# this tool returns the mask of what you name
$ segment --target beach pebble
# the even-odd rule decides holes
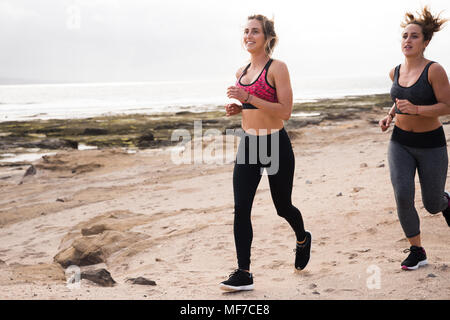
[[[156,284],[156,282],[143,277],[139,277],[135,278],[130,278],[125,281],[130,282],[133,284],[144,285],[150,285],[155,286]]]
[[[36,173],[36,169],[32,164],[26,171],[24,175],[24,177],[32,175],[35,175]]]
[[[101,269],[90,271],[86,271],[82,272],[80,278],[88,280],[105,287],[112,287],[116,283],[109,272],[105,269]]]

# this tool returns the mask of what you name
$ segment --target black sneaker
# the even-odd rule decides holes
[[[294,249],[295,254],[296,252],[295,263],[295,268],[298,270],[302,270],[305,268],[309,261],[310,257],[311,247],[312,237],[310,232],[306,231],[306,241],[302,244],[296,244],[296,249]]]
[[[229,279],[220,283],[220,288],[223,290],[233,292],[235,291],[252,290],[254,289],[253,281],[253,277],[251,273],[238,269],[236,269],[231,275],[230,273]]]
[[[408,249],[404,250],[404,253],[410,252],[410,253],[407,258],[402,262],[401,267],[404,270],[415,270],[419,268],[421,266],[427,265],[428,263],[426,255],[426,253],[423,247],[412,246]]]
[[[450,227],[450,193],[447,191],[445,191],[445,195],[449,201],[449,207],[448,207],[443,211],[442,212],[445,219],[449,227]]]

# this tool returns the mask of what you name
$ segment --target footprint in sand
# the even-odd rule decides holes
[[[331,266],[336,267],[338,263],[336,262],[338,261],[332,261],[330,262],[322,262],[321,265],[324,266]],[[326,270],[328,270],[327,268]]]
[[[355,253],[351,253],[348,258],[350,260],[351,260],[357,257],[359,255]]]
[[[272,281],[280,282],[285,280],[285,278],[272,278]]]
[[[294,274],[299,275],[303,277],[310,277],[314,274],[309,273],[311,272],[307,270],[300,270],[294,269]],[[322,271],[323,270],[319,271],[322,272]]]

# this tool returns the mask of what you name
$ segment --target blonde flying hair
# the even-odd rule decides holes
[[[416,16],[408,11],[405,15],[405,20],[399,25],[403,28],[410,24],[415,24],[420,26],[422,30],[422,33],[424,37],[424,41],[430,41],[435,33],[441,30],[444,23],[445,23],[449,20],[440,17],[442,12],[435,16],[430,11],[429,7],[425,6],[421,11],[422,12],[418,11]]]
[[[274,26],[274,19],[270,20],[265,16],[260,14],[256,14],[254,15],[248,16],[248,20],[257,20],[261,22],[262,27],[266,42],[265,45],[265,51],[268,56],[271,56],[275,47],[278,42],[278,38],[275,31]]]

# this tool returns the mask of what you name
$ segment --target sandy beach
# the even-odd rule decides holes
[[[146,149],[129,152],[121,148],[109,148],[94,150],[62,150],[32,162],[35,172],[24,176],[30,165],[0,167],[0,299],[151,299],[155,300],[170,299],[275,299],[292,300],[315,299],[450,299],[450,231],[441,213],[432,216],[423,208],[419,184],[416,177],[416,207],[420,215],[423,244],[427,252],[429,265],[415,271],[405,272],[400,269],[400,262],[407,256],[402,250],[410,248],[398,221],[387,161],[387,148],[392,128],[383,134],[376,123],[383,112],[367,112],[355,119],[326,120],[314,125],[288,129],[296,157],[293,202],[302,212],[306,228],[313,236],[311,260],[306,270],[294,271],[295,236],[286,221],[277,215],[271,199],[267,177],[263,177],[255,198],[252,214],[254,237],[252,247],[252,270],[255,281],[255,291],[230,294],[220,290],[219,285],[236,267],[233,226],[232,162],[175,164],[168,149]],[[81,272],[103,268],[109,271],[116,284],[111,287],[104,287],[84,278],[76,288],[67,285],[66,267],[78,264]],[[133,285],[128,279],[142,277],[154,281],[156,285]],[[450,125],[444,124],[445,135],[450,138]],[[227,139],[228,143],[235,146],[235,139]]]

